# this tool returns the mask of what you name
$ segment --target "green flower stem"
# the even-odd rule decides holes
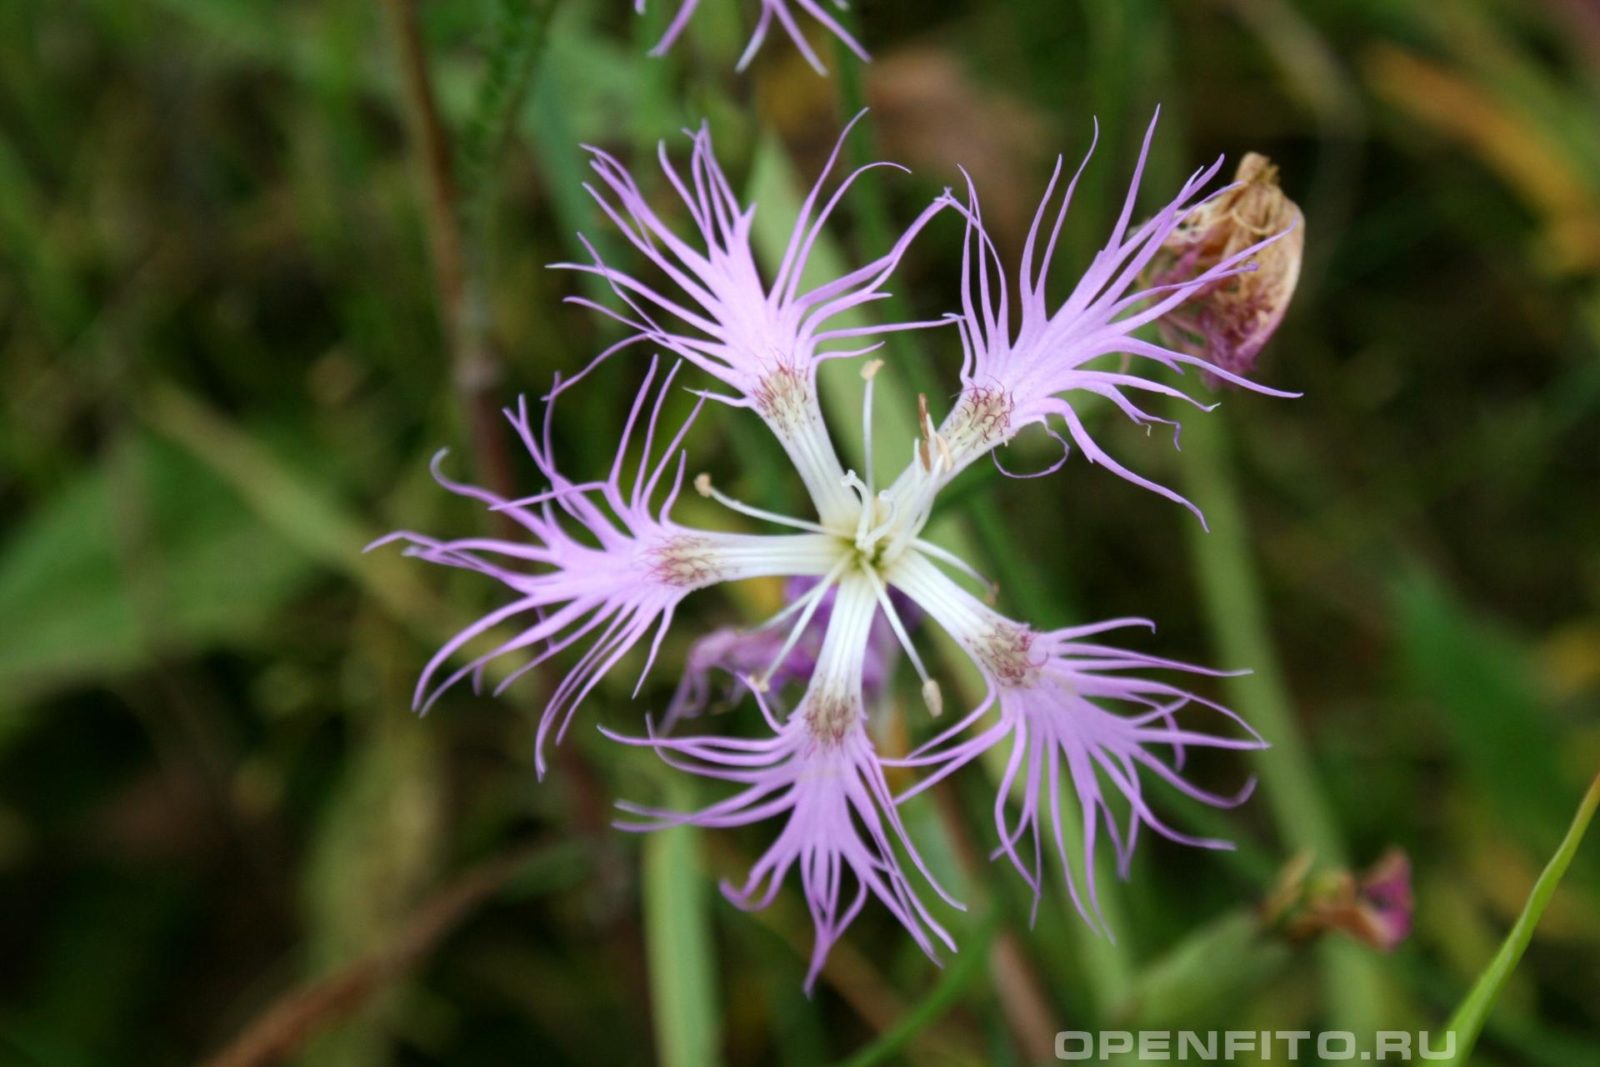
[[[1273,642],[1231,462],[1224,414],[1186,418],[1179,464],[1188,495],[1204,511],[1211,531],[1189,522],[1189,542],[1207,621],[1221,666],[1245,666],[1253,672],[1225,682],[1231,705],[1272,744],[1254,757],[1266,801],[1284,842],[1293,850],[1310,850],[1324,864],[1348,865],[1350,859],[1330,806],[1318,786],[1318,775],[1296,717]],[[1375,960],[1356,944],[1329,940],[1319,947],[1332,1016],[1342,1027],[1358,1032],[1372,1033],[1383,1020],[1381,975]]]
[[[416,7],[405,0],[386,0],[385,7],[402,89],[401,106],[407,121],[413,164],[422,195],[423,213],[435,283],[437,310],[450,353],[453,375],[470,441],[474,467],[483,484],[505,497],[513,497],[516,483],[498,414],[494,386],[501,367],[478,327],[487,320],[486,302],[474,285],[463,226],[458,169],[451,138],[440,109]]]
[[[549,39],[549,23],[555,9],[555,0],[496,0],[487,67],[461,140],[460,152],[466,249],[469,268],[481,274],[490,234],[498,165],[523,108],[536,68]]]
[[[643,846],[642,887],[647,955],[658,1062],[666,1067],[714,1067],[721,1062],[719,1043],[718,994],[715,972],[716,954],[711,932],[709,881],[700,858],[700,830],[689,825],[660,829],[646,836]],[[674,783],[672,804],[690,806],[693,794],[684,783]]]

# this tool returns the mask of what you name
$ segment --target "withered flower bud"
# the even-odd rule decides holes
[[[1392,951],[1410,935],[1414,913],[1410,861],[1404,852],[1392,847],[1370,869],[1358,876],[1347,870],[1333,870],[1311,875],[1312,857],[1304,853],[1287,864],[1272,894],[1262,903],[1261,912],[1265,924],[1279,928],[1290,941],[1308,941],[1335,930],[1382,951]]]
[[[1304,219],[1298,206],[1279,188],[1277,167],[1261,154],[1249,153],[1242,158],[1235,177],[1236,185],[1196,208],[1165,241],[1150,273],[1155,284],[1177,283],[1200,274],[1276,233],[1283,235],[1254,255],[1255,270],[1223,278],[1159,320],[1167,343],[1208,360],[1229,371],[1246,375],[1254,366],[1260,352],[1285,316],[1298,280],[1304,247]]]

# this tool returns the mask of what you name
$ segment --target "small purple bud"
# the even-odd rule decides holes
[[[1391,848],[1371,867],[1358,877],[1345,868],[1311,875],[1312,856],[1303,853],[1286,866],[1275,889],[1262,906],[1263,919],[1270,925],[1279,926],[1291,941],[1311,940],[1329,931],[1338,931],[1379,951],[1391,952],[1409,936],[1413,924],[1414,908],[1409,857],[1399,848]]]
[[[1359,893],[1361,913],[1366,920],[1367,942],[1384,951],[1391,951],[1408,937],[1413,926],[1414,906],[1410,862],[1405,853],[1397,848],[1389,850],[1362,878]]]

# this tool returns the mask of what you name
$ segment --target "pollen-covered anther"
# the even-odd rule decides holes
[[[932,460],[930,450],[930,439],[933,435],[927,403],[926,394],[918,393],[918,423],[920,435],[920,441],[918,450],[921,463],[924,471],[932,471]]]
[[[666,585],[685,588],[695,588],[722,580],[727,572],[717,559],[714,547],[707,539],[688,536],[670,538],[648,550],[651,576]]]
[[[943,708],[943,701],[941,688],[936,680],[930,679],[922,685],[922,695],[925,703],[931,715],[935,718],[942,716]]]
[[[708,473],[702,472],[695,477],[693,484],[696,491],[703,498],[711,498],[713,491],[712,480]]]
[[[1031,628],[1005,623],[997,623],[988,630],[979,641],[976,653],[1001,685],[1014,688],[1024,688],[1032,685],[1038,680],[1039,666],[1032,654],[1035,635]]]

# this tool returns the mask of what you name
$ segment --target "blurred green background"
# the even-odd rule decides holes
[[[731,70],[755,3],[709,0],[672,57],[645,58],[669,11],[635,18],[626,1],[6,0],[0,17],[0,1062],[26,1064],[315,1064],[1038,1062],[1058,1028],[1439,1029],[1496,950],[1600,762],[1600,10],[1584,0],[867,1],[852,15],[876,61],[866,69],[825,49],[835,76],[819,78],[776,36],[745,77]],[[690,804],[697,795],[593,732],[597,721],[630,733],[667,699],[691,637],[774,603],[767,586],[692,599],[637,704],[621,671],[585,707],[547,782],[532,773],[537,676],[497,700],[455,692],[423,721],[407,711],[414,676],[443,636],[498,601],[485,583],[360,548],[393,527],[465,535],[484,519],[430,483],[427,457],[448,444],[457,475],[505,441],[473,441],[471,408],[539,394],[618,336],[598,317],[560,303],[582,285],[545,264],[582,255],[577,230],[633,268],[582,192],[582,141],[610,147],[657,193],[653,144],[709,117],[731,174],[776,211],[863,99],[874,109],[852,152],[909,164],[913,177],[869,177],[835,217],[836,254],[864,261],[967,164],[1012,255],[1056,154],[1080,155],[1098,115],[1102,145],[1072,209],[1061,280],[1105,238],[1151,109],[1164,105],[1146,210],[1217,152],[1269,154],[1309,220],[1300,295],[1257,376],[1302,400],[1230,394],[1210,419],[1190,418],[1183,458],[1114,419],[1102,431],[1112,451],[1207,503],[1216,529],[1076,458],[1048,480],[972,480],[943,520],[1001,581],[1001,607],[1045,625],[1146,613],[1163,624],[1145,650],[1259,671],[1221,690],[1274,741],[1255,800],[1222,819],[1163,796],[1162,812],[1240,842],[1232,855],[1148,842],[1113,901],[1114,945],[1084,931],[1055,882],[1034,927],[1011,871],[961,858],[992,846],[991,785],[975,772],[907,808],[914,830],[974,909],[949,920],[965,951],[936,970],[880,911],[855,923],[809,1002],[799,990],[811,931],[796,890],[757,916],[727,906],[713,885],[757,856],[772,830],[640,840],[608,828],[614,798]],[[1600,1064],[1600,848],[1580,852],[1491,1019],[1474,1063]],[[1336,935],[1304,945],[1250,918],[1290,859],[1310,848],[1318,871],[1365,868],[1393,845],[1412,858],[1416,933],[1389,955]],[[798,510],[800,491],[752,418],[712,410],[691,436],[692,461],[743,498]],[[601,473],[645,360],[623,356],[564,398],[556,449],[571,473]],[[415,29],[446,141],[461,284],[435,276],[438,229],[404,74],[406,29]],[[893,286],[907,315],[956,307],[960,228],[947,217],[919,240]],[[901,397],[955,374],[956,340],[923,334],[889,352]],[[1220,761],[1202,780],[1236,786],[1240,761]],[[521,486],[538,490],[531,463],[511,457]],[[685,517],[726,524],[694,499]]]

